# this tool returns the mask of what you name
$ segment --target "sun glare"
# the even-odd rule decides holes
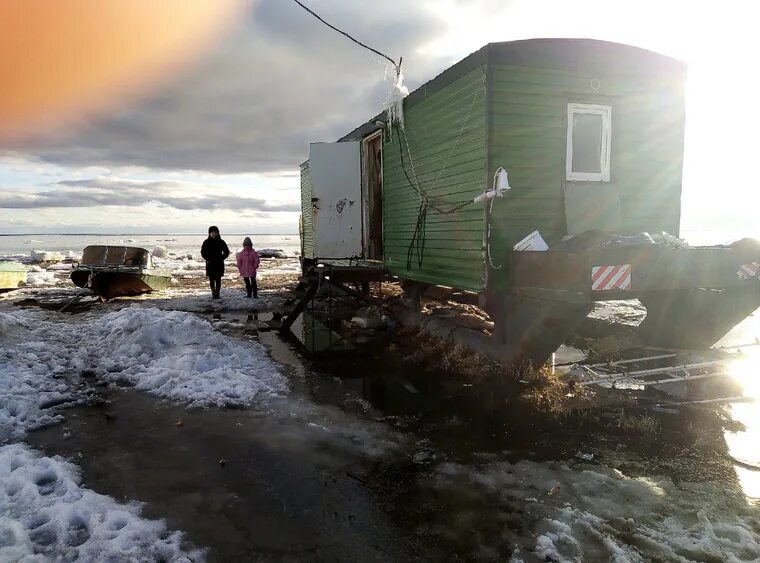
[[[742,350],[742,359],[736,361],[731,364],[729,371],[734,379],[741,385],[744,397],[752,402],[734,403],[729,409],[732,419],[742,424],[744,429],[738,432],[725,432],[725,439],[730,455],[737,463],[735,470],[746,496],[752,498],[760,498],[760,474],[757,470],[760,466],[760,400],[760,378],[757,373],[760,369],[760,349],[749,347]]]
[[[428,8],[432,16],[447,24],[447,31],[419,49],[420,54],[458,60],[487,43],[537,37],[583,37],[624,43],[652,50],[683,60],[688,64],[687,109],[682,209],[682,229],[693,235],[695,244],[725,243],[746,236],[760,237],[760,222],[756,218],[756,210],[760,204],[760,190],[756,185],[754,166],[760,147],[756,132],[760,127],[760,110],[753,99],[760,85],[759,74],[749,71],[756,66],[753,56],[760,51],[760,41],[753,27],[756,21],[754,3],[731,0],[717,4],[710,2],[644,0],[625,4],[595,0],[540,2],[520,0],[504,3],[482,0],[465,3],[449,0],[444,2],[429,2]]]

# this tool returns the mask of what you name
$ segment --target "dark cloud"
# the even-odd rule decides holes
[[[105,206],[138,207],[150,204],[155,204],[179,210],[228,210],[252,212],[293,212],[300,211],[300,203],[278,203],[256,198],[214,193],[214,187],[167,181],[145,182],[118,179],[98,178],[79,180],[67,180],[56,183],[52,189],[40,192],[0,191],[0,209],[67,208]],[[201,192],[196,195],[192,192]]]
[[[111,116],[70,137],[50,142],[36,153],[45,160],[66,165],[134,165],[160,169],[186,169],[222,172],[263,172],[293,169],[308,156],[308,142],[334,140],[380,111],[384,92],[383,78],[384,68],[378,58],[322,25],[292,1],[261,1],[237,34],[227,39],[215,54],[160,95],[118,115]],[[428,11],[403,0],[379,2],[366,0],[347,2],[312,2],[325,18],[395,58],[403,54],[409,84],[414,87],[430,77],[445,64],[416,54],[416,49],[439,33],[443,24]]]

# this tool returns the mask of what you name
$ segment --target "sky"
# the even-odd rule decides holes
[[[191,64],[157,82],[139,96],[26,141],[4,146],[0,153],[0,233],[111,232],[201,233],[212,223],[229,232],[296,233],[300,206],[298,165],[308,157],[309,142],[332,141],[380,111],[387,92],[384,62],[322,25],[289,0],[262,0],[248,3],[231,28]],[[303,0],[326,19],[394,58],[403,56],[406,83],[412,90],[487,42],[542,37],[585,37],[629,43],[679,58],[688,62],[687,125],[682,228],[706,233],[731,231],[760,236],[760,222],[754,218],[760,203],[760,191],[754,167],[760,145],[754,133],[760,129],[759,83],[753,58],[760,50],[752,1],[611,0],[384,0]]]

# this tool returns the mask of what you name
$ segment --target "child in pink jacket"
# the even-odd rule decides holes
[[[236,260],[239,271],[244,280],[248,298],[252,297],[257,298],[257,292],[256,273],[260,263],[260,259],[256,251],[253,249],[250,237],[245,237],[243,244],[243,250],[237,253]]]

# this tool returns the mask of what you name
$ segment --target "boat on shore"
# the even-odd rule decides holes
[[[27,270],[23,265],[17,262],[0,261],[0,293],[3,293],[17,289],[25,284],[27,280]]]
[[[94,245],[84,249],[81,261],[71,273],[71,281],[80,288],[88,288],[103,299],[108,300],[116,297],[133,296],[163,290],[171,285],[171,273],[167,270],[161,270],[154,267],[152,256],[148,250],[139,247]]]

